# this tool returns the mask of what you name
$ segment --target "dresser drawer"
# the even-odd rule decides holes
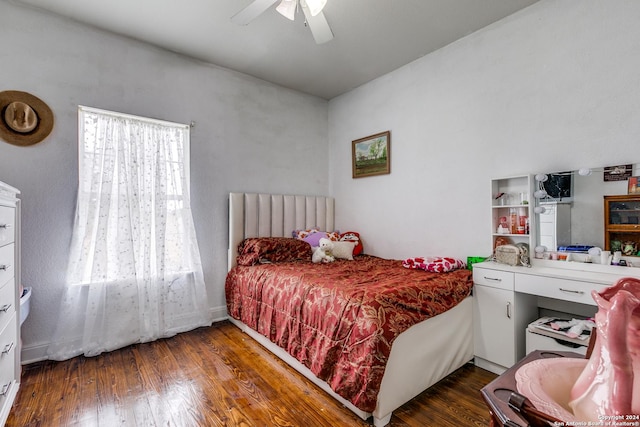
[[[8,280],[14,277],[14,266],[15,262],[14,251],[14,244],[4,246],[0,247],[0,285],[4,285]]]
[[[515,288],[516,292],[526,293],[556,299],[574,302],[591,305],[597,305],[590,294],[593,290],[600,292],[607,286],[595,283],[563,279],[550,277],[546,277],[524,274],[518,274],[515,280]]]
[[[474,266],[473,273],[473,279],[475,284],[493,287],[501,289],[510,290],[514,290],[514,273],[512,272],[480,268]]]
[[[15,236],[15,208],[11,207],[4,206],[0,206],[0,246],[3,245],[14,242]]]
[[[0,335],[0,407],[4,406],[6,400],[12,393],[12,388],[17,386],[16,369],[15,371],[16,353],[18,344],[17,340],[15,323],[17,320],[14,315],[9,325],[4,329]]]
[[[11,318],[16,311],[15,302],[15,280],[13,277],[0,287],[0,331],[4,328]]]

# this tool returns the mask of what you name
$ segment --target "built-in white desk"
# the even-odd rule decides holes
[[[532,267],[514,267],[493,262],[485,262],[473,265],[474,291],[474,352],[476,365],[499,374],[503,372],[525,356],[525,332],[528,324],[540,317],[541,310],[550,310],[556,312],[586,316],[591,316],[598,310],[591,294],[594,291],[598,292],[625,277],[640,277],[640,268],[612,266],[574,262],[543,260],[535,259]]]

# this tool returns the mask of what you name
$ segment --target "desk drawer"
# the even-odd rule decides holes
[[[4,206],[0,206],[0,246],[3,245],[14,242],[15,236],[15,208],[11,207]]]
[[[510,290],[514,290],[514,273],[506,271],[501,271],[474,267],[473,272],[473,279],[475,284],[492,287],[500,289]]]
[[[590,294],[594,290],[600,292],[607,286],[594,283],[547,277],[524,274],[518,274],[515,280],[515,288],[516,292],[531,294],[556,299],[574,302],[591,305],[597,305]]]

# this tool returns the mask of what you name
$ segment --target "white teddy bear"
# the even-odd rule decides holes
[[[312,258],[312,263],[327,263],[335,261],[335,258],[331,254],[333,247],[333,243],[330,239],[324,238],[319,239],[319,247],[317,247],[313,253]]]

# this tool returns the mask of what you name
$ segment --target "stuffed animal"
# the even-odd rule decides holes
[[[335,258],[331,254],[331,250],[333,249],[333,245],[332,241],[326,238],[321,238],[319,241],[319,245],[313,253],[312,258],[312,263],[327,263],[335,261]]]

